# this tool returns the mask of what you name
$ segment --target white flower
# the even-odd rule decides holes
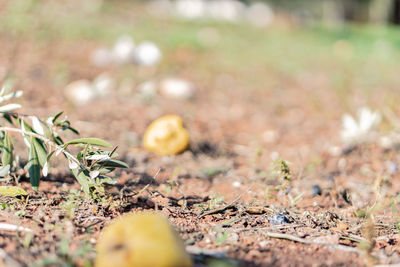
[[[342,122],[343,128],[341,132],[341,137],[343,141],[348,142],[354,142],[359,141],[367,136],[367,134],[371,132],[381,121],[381,117],[380,113],[376,111],[374,112],[367,107],[363,107],[358,110],[358,120],[354,118],[349,114],[345,114],[342,118]]]

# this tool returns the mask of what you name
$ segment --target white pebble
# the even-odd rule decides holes
[[[334,157],[340,156],[342,152],[342,149],[340,147],[336,146],[330,146],[328,149],[329,156],[330,155]]]
[[[216,0],[208,2],[207,9],[208,12],[211,17],[216,20],[235,22],[239,21],[242,17],[245,9],[245,5],[242,3],[238,1],[234,0]]]
[[[270,153],[270,157],[272,161],[274,161],[278,160],[280,156],[279,152],[275,151],[274,151]]]
[[[135,45],[134,41],[132,37],[128,35],[121,35],[116,41],[113,47],[112,52],[112,56],[115,63],[119,64],[123,64],[132,62],[134,56],[135,50]]]
[[[240,188],[241,187],[241,183],[238,181],[234,181],[232,184],[233,187],[236,188]]]
[[[381,137],[380,137],[379,141],[379,145],[383,148],[388,149],[392,147],[393,147],[394,143],[392,139],[393,138],[391,138],[387,136],[383,136]]]
[[[194,19],[204,17],[206,12],[206,5],[205,1],[201,0],[177,0],[175,3],[175,8],[177,15],[178,15],[184,18],[190,19]]]
[[[257,2],[259,3],[254,3],[249,6],[246,11],[246,15],[247,19],[253,26],[260,27],[265,27],[270,25],[274,20],[274,13],[272,9],[267,5],[265,3]]]
[[[262,133],[262,138],[264,142],[268,143],[272,143],[276,142],[277,138],[277,133],[273,130],[267,130]]]
[[[105,48],[98,48],[92,52],[90,56],[90,60],[92,64],[93,65],[97,67],[106,67],[110,65],[112,63],[113,59],[112,53],[107,49]]]
[[[182,100],[186,100],[190,99],[194,97],[195,90],[193,84],[185,80],[176,78],[170,78],[163,80],[160,85],[160,93],[164,96],[170,98]]]
[[[112,78],[111,76],[106,73],[102,73],[93,80],[92,86],[96,95],[96,96],[103,97],[109,95],[115,87],[115,82]]]
[[[147,66],[153,66],[159,62],[162,56],[162,54],[159,48],[154,43],[149,41],[145,41],[145,42],[140,43],[136,48],[134,52],[134,60],[137,64]]]
[[[147,81],[142,83],[137,86],[137,90],[139,95],[145,97],[149,97],[151,98],[156,96],[157,94],[157,87],[155,82],[153,81]]]
[[[83,80],[78,80],[71,83],[64,88],[64,94],[67,98],[70,101],[76,105],[84,105],[88,103],[96,98],[96,94],[91,85],[90,81],[82,79]]]

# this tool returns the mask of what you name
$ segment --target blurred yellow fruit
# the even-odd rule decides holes
[[[183,243],[178,235],[174,230],[167,219],[163,216],[154,212],[143,212],[123,216],[122,218],[118,219],[105,228],[99,241],[96,247],[97,253],[97,257],[95,263],[95,267],[190,267],[192,264],[190,257],[186,252]]]
[[[170,155],[177,154],[183,151],[188,147],[189,143],[189,135],[187,131],[183,128],[183,124],[182,120],[179,116],[173,115],[168,115],[157,119],[150,124],[145,133],[143,139],[143,144],[146,149],[154,152],[161,155]]]

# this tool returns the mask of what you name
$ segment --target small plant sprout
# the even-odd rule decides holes
[[[341,132],[341,137],[344,142],[349,143],[357,143],[366,141],[368,137],[372,130],[378,126],[381,120],[381,114],[377,111],[373,111],[367,107],[363,107],[358,110],[358,120],[346,113],[342,118],[342,124],[343,128]]]
[[[128,167],[125,163],[114,159],[117,155],[114,149],[110,151],[105,150],[102,148],[111,148],[110,144],[98,138],[81,138],[64,142],[60,135],[61,132],[69,130],[76,134],[80,133],[72,127],[67,119],[62,117],[63,111],[44,121],[34,116],[16,113],[15,110],[21,107],[19,104],[12,103],[0,106],[0,142],[1,160],[0,173],[2,177],[12,174],[18,166],[16,162],[17,157],[14,156],[13,141],[9,133],[16,133],[21,134],[28,151],[28,161],[26,166],[32,187],[35,191],[38,190],[41,175],[45,176],[49,173],[51,157],[63,154],[67,160],[72,173],[81,185],[84,192],[89,196],[95,198],[104,191],[102,185],[111,181],[107,175],[116,168],[124,168]],[[0,103],[12,99],[22,96],[22,91],[11,92],[11,85],[7,82],[5,82],[0,92]],[[70,145],[80,148],[79,153],[75,156],[69,150]]]
[[[281,180],[281,184],[278,189],[283,190],[281,191],[286,192],[290,185],[292,177],[291,171],[289,167],[290,162],[281,158],[274,162],[275,167],[274,167]]]

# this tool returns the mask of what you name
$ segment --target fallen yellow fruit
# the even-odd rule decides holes
[[[147,129],[144,135],[143,140],[143,144],[146,149],[154,152],[161,155],[172,155],[177,154],[183,151],[188,147],[189,143],[189,135],[187,131],[183,128],[183,124],[182,120],[179,116],[173,115],[168,115],[159,118],[151,123]]]
[[[99,241],[96,247],[97,253],[97,257],[95,263],[95,267],[190,267],[192,264],[190,257],[186,252],[183,244],[179,236],[174,230],[167,219],[163,216],[154,212],[143,212],[126,215],[115,221],[105,228]]]

